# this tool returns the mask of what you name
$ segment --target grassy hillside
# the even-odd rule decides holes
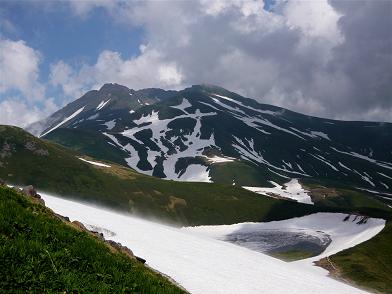
[[[107,143],[109,139],[101,133],[85,129],[77,129],[59,128],[49,133],[45,138],[51,141],[72,149],[80,153],[96,158],[100,159],[104,159],[126,166],[125,158],[129,156],[126,153],[119,149],[112,146]]]
[[[0,292],[5,293],[134,293],[183,293],[183,291],[145,267],[141,264],[118,252],[112,252],[108,246],[85,232],[76,229],[56,218],[49,209],[8,188],[0,187]]]
[[[361,287],[382,293],[392,293],[392,245],[392,223],[390,220],[381,232],[371,239],[359,245],[341,252],[329,258],[335,268],[331,271],[334,276],[348,280]],[[324,264],[328,265],[325,260],[324,259]]]
[[[16,185],[23,185],[32,184],[39,190],[71,198],[94,202],[116,209],[130,212],[181,224],[197,225],[202,224],[227,224],[248,221],[261,221],[282,219],[309,214],[321,210],[310,205],[274,199],[255,194],[238,187],[223,185],[203,183],[191,183],[168,181],[140,174],[128,168],[110,163],[111,167],[98,167],[82,161],[77,158],[76,153],[56,144],[38,139],[19,128],[6,126],[0,126],[0,178]]]

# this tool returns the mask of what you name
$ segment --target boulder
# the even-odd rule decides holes
[[[73,224],[78,228],[83,231],[88,231],[87,229],[81,222],[77,221],[73,221],[72,224]]]
[[[34,197],[39,199],[41,198],[39,194],[37,198],[37,192],[33,186],[31,185],[29,185],[22,188],[22,193],[27,196]]]
[[[111,246],[117,250],[118,251],[124,254],[133,259],[136,259],[135,255],[133,253],[128,247],[124,246],[120,243],[110,240],[105,241]]]

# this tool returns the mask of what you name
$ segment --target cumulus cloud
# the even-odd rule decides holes
[[[74,68],[62,61],[57,62],[51,66],[50,81],[54,86],[60,86],[66,95],[76,98],[80,96],[84,91],[94,88],[99,88],[105,83],[109,82],[118,83],[133,88],[138,89],[148,87],[178,88],[182,84],[183,77],[175,62],[170,62],[163,60],[161,54],[155,50],[143,45],[141,49],[141,54],[135,57],[127,59],[122,58],[121,53],[110,51],[103,51],[98,57],[95,64],[84,64],[78,68]]]
[[[36,105],[32,105],[25,100],[17,97],[9,97],[0,101],[0,124],[12,125],[21,127],[25,127],[32,123],[45,118],[55,111],[58,107],[53,101],[52,99],[46,99],[42,104]]]
[[[24,41],[20,40],[18,41],[14,41],[6,39],[0,39],[0,71],[1,75],[0,82],[0,94],[12,90],[16,90],[22,92],[27,97],[31,99],[40,100],[44,98],[44,87],[38,82],[40,57],[39,52],[26,45]]]
[[[45,97],[45,85],[39,81],[39,75],[41,58],[41,54],[36,50],[30,47],[22,40],[16,41],[5,39],[0,39],[0,123],[24,127],[31,123],[46,117],[58,108],[52,98]]]
[[[318,116],[342,119],[365,119],[391,121],[392,97],[391,75],[392,71],[392,37],[388,29],[392,26],[392,1],[336,1],[332,0],[302,1],[288,1],[278,0],[268,11],[264,9],[265,3],[261,0],[244,0],[224,1],[220,0],[180,1],[97,1],[71,2],[75,14],[86,16],[93,9],[99,7],[105,9],[114,21],[130,26],[140,26],[145,31],[145,46],[139,55],[125,60],[118,52],[105,51],[100,54],[94,64],[86,64],[76,69],[61,62],[52,66],[52,82],[63,87],[65,93],[70,94],[107,82],[117,82],[133,88],[152,87],[177,88],[184,85],[203,83],[217,84],[263,102],[278,105],[297,111]]]

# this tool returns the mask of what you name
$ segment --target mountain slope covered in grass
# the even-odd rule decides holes
[[[0,126],[0,147],[2,151],[0,159],[0,178],[15,185],[21,185],[32,184],[39,190],[65,197],[98,203],[110,208],[176,223],[188,225],[209,224],[224,224],[248,221],[256,221],[282,219],[309,214],[321,210],[315,206],[289,201],[276,199],[256,194],[236,186],[204,183],[195,183],[168,181],[140,174],[128,168],[109,162],[104,162],[104,166],[98,166],[79,159],[81,155],[53,143],[41,140],[16,127]]]
[[[364,287],[372,291],[378,291],[381,293],[392,293],[392,278],[390,273],[392,272],[392,248],[391,244],[392,240],[392,224],[390,220],[381,232],[371,239],[359,245],[341,252],[330,257],[330,260],[335,267],[332,271],[333,276],[347,280],[353,281],[357,286]]]
[[[66,224],[54,215],[52,211],[9,188],[0,185],[0,292],[5,293],[161,293],[185,293],[183,291],[141,264],[118,252],[114,252],[105,244],[85,232]]]

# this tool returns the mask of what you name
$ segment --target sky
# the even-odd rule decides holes
[[[92,89],[97,89],[105,83],[114,82],[136,89],[151,87],[170,89],[181,89],[191,85],[205,83],[218,85],[261,102],[276,105],[309,115],[335,119],[392,122],[392,1],[374,0],[309,0],[303,1],[281,0],[173,0],[137,1],[129,0],[39,1],[0,0],[0,124],[10,124],[23,127],[47,116]]]

